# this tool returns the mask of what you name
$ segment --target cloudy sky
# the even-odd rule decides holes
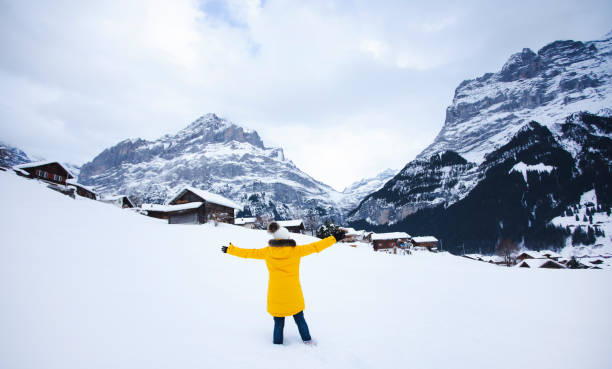
[[[179,130],[209,111],[259,132],[267,146],[283,146],[287,157],[308,174],[340,190],[355,180],[374,175],[387,168],[400,169],[434,139],[444,122],[445,109],[451,102],[455,88],[462,80],[499,70],[509,55],[526,47],[536,50],[556,39],[596,40],[612,29],[612,1],[592,1],[437,1],[328,1],[226,0],[42,1],[0,0],[0,140],[25,150],[28,154],[82,165],[104,149],[126,138],[154,139]]]

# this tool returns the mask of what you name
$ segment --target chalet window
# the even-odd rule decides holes
[[[48,178],[48,174],[45,170],[43,173],[43,177],[46,178]]]
[[[53,176],[53,180],[55,181],[59,180],[56,178],[58,177],[55,173]]]
[[[62,179],[62,176],[60,176],[62,175],[58,176],[58,181],[60,181],[61,183]]]

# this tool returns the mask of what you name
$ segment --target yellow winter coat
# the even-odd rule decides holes
[[[299,277],[299,268],[301,257],[309,255],[315,252],[320,252],[325,249],[336,243],[336,239],[332,236],[310,244],[298,246],[283,246],[281,247],[269,246],[259,249],[245,249],[230,245],[227,250],[228,254],[244,258],[262,259],[265,260],[269,273],[269,278],[267,302],[267,310],[272,316],[279,317],[285,317],[294,315],[305,309],[305,305]]]

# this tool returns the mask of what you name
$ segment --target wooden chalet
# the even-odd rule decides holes
[[[286,227],[289,232],[295,233],[299,233],[303,234],[305,231],[305,227],[302,219],[296,219],[294,220],[275,221],[282,227]]]
[[[99,197],[95,191],[92,187],[85,186],[75,182],[68,180],[67,182],[67,186],[73,188],[76,194],[82,197],[88,198],[94,200],[95,200]]]
[[[133,208],[135,207],[133,203],[128,197],[129,196],[121,195],[113,195],[115,196],[111,196],[100,199],[99,201],[106,203],[112,204],[118,207],[123,208]]]
[[[518,263],[515,267],[524,268],[537,268],[558,269],[566,269],[566,266],[560,263],[550,259],[525,259]]]
[[[557,261],[561,258],[561,255],[553,251],[549,250],[544,250],[539,252],[543,257]]]
[[[410,235],[404,232],[392,232],[390,233],[381,233],[377,234],[375,233],[370,236],[373,244],[374,251],[377,251],[391,249],[398,247],[406,247],[407,244],[410,238]]]
[[[465,254],[461,256],[463,257],[471,260],[480,261],[485,261],[485,257],[483,255],[479,254]]]
[[[545,257],[542,255],[537,251],[523,251],[516,257],[517,261],[521,261],[529,259],[542,259]]]
[[[192,187],[185,187],[176,194],[168,203],[168,205],[182,205],[192,203],[188,208],[182,209],[178,212],[170,212],[168,215],[169,224],[203,224],[210,220],[227,223],[234,224],[235,218],[235,210],[242,210],[242,206],[222,196]],[[193,203],[202,203],[198,206],[194,205]]]
[[[168,220],[168,224],[185,224],[191,222],[181,221],[192,216],[191,214],[200,212],[204,204],[203,202],[192,202],[176,205],[142,204],[140,209],[148,216],[160,219]]]
[[[429,249],[430,251],[438,248],[438,243],[439,243],[438,239],[432,236],[421,236],[419,237],[414,237],[410,240],[412,245],[415,247],[423,247]]]
[[[256,222],[257,218],[255,217],[242,217],[240,218],[235,218],[234,223],[235,225],[239,225],[245,228],[254,229],[256,228]]]
[[[346,231],[345,238],[341,241],[347,243],[363,241],[365,236],[366,231],[362,230],[356,230],[353,228],[348,227],[350,228],[344,228]]]
[[[23,164],[14,166],[13,169],[17,174],[29,178],[33,178],[42,180],[56,184],[65,185],[67,180],[74,179],[74,177],[67,168],[57,161],[44,161],[40,162],[36,162]]]

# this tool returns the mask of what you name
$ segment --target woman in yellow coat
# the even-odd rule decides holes
[[[236,247],[230,243],[229,247],[222,247],[222,251],[235,256],[246,258],[260,259],[265,260],[269,273],[269,278],[267,302],[267,310],[274,318],[275,325],[273,339],[273,343],[282,345],[283,341],[284,318],[288,316],[293,316],[303,341],[308,344],[312,342],[303,312],[305,305],[299,277],[300,258],[316,252],[320,252],[331,246],[344,237],[344,232],[338,231],[334,235],[310,244],[298,246],[290,236],[286,228],[280,226],[275,221],[268,225],[268,232],[272,234],[274,239],[269,241],[269,246],[259,249],[245,249]]]

